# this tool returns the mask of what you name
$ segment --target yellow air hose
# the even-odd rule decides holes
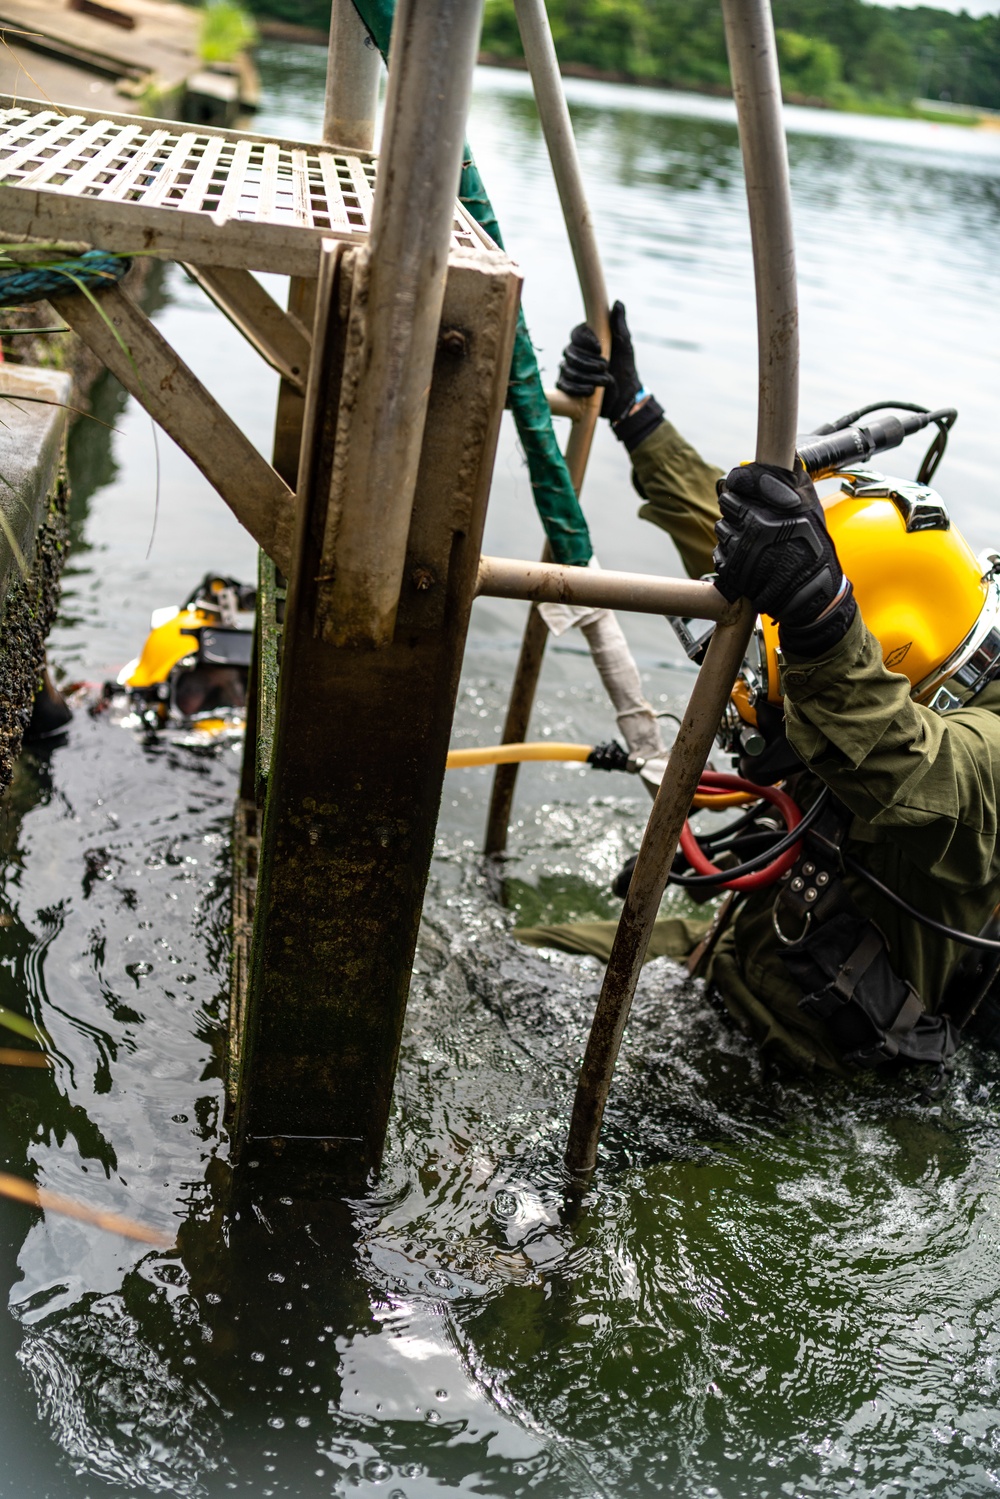
[[[449,751],[446,768],[453,769],[487,765],[521,763],[531,761],[567,761],[586,762],[595,746],[566,742],[542,741],[514,743]]]
[[[534,761],[586,762],[595,746],[575,743],[551,741],[537,741],[496,745],[449,751],[446,769],[453,769]],[[750,793],[730,792],[718,794],[696,794],[692,803],[694,809],[722,810],[759,800]]]

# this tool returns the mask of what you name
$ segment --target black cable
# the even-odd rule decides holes
[[[748,811],[716,831],[699,837],[699,843],[707,849],[719,845],[723,840],[727,840],[755,822],[766,813],[775,814],[774,804],[761,800]]]
[[[800,444],[799,459],[809,473],[827,476],[846,465],[866,462],[876,454],[896,447],[909,435],[934,423],[937,431],[920,464],[916,482],[927,485],[937,469],[945,452],[949,431],[958,417],[955,408],[930,409],[917,403],[900,401],[880,401],[869,404],[820,427]],[[858,423],[871,413],[895,410],[912,413],[921,419],[887,417],[862,425]]]
[[[755,873],[764,868],[794,845],[817,819],[831,794],[829,788],[824,788],[799,823],[765,852],[731,868],[711,875],[677,875],[671,872],[669,882],[690,888],[705,887],[727,883],[744,875]]]
[[[885,885],[854,858],[844,854],[845,865],[868,882],[892,903],[923,925],[952,940],[974,948],[1000,953],[1000,942],[962,932],[936,920],[921,912]]]
[[[890,409],[906,410],[921,414],[928,414],[930,410],[926,406],[906,401],[887,400],[870,403],[837,419],[833,422],[816,428],[814,435],[827,435],[852,424],[862,417],[879,410]]]

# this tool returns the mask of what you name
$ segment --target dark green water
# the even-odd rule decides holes
[[[544,1496],[960,1496],[993,1493],[1000,1482],[999,1062],[969,1052],[936,1100],[905,1079],[853,1088],[776,1079],[668,961],[647,967],[628,1032],[597,1183],[576,1220],[566,1218],[560,1164],[570,1097],[601,971],[593,961],[518,949],[478,872],[487,775],[462,772],[447,784],[383,1178],[360,1203],[302,1204],[263,1183],[223,1222],[227,1152],[219,1126],[226,952],[227,842],[238,760],[146,746],[104,723],[79,716],[65,745],[25,761],[2,811],[0,1002],[43,1023],[56,1045],[54,1073],[0,1076],[0,1167],[177,1232],[178,1250],[159,1255],[61,1219],[0,1205],[2,1432],[1,1494],[41,1499],[129,1496],[538,1494]],[[997,260],[1000,136],[796,112],[790,118],[804,325],[803,425],[884,394],[962,409],[939,485],[975,546],[1000,541],[993,454],[1000,375]],[[613,293],[628,301],[645,381],[709,457],[733,462],[752,448],[755,388],[750,262],[735,129],[724,104],[581,84],[571,93]],[[99,408],[118,431],[80,427],[73,442],[76,539],[52,658],[69,677],[104,678],[137,650],[152,607],[177,601],[207,566],[252,576],[253,549],[188,463],[162,438],[162,499],[152,555],[153,451],[148,420],[105,386]],[[513,904],[532,920],[615,911],[606,883],[635,841],[648,801],[576,767],[524,772],[510,874]],[[536,126],[520,77],[483,73],[469,130],[511,247],[526,271],[525,305],[550,376],[580,305]],[[173,268],[161,285],[157,322],[266,449],[275,384]],[[523,618],[517,605],[477,604],[455,734],[459,744],[495,738]],[[602,431],[587,482],[588,509],[604,565],[676,570],[666,539],[638,523],[622,454]],[[613,728],[586,658],[565,643],[550,652],[535,730],[563,739],[607,737]],[[321,111],[322,57],[276,45],[263,53],[264,129],[311,132]],[[541,544],[523,468],[508,432],[498,462],[486,548],[531,557]],[[692,681],[661,622],[627,623],[653,699],[676,708]]]

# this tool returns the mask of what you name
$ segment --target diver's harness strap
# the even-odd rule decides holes
[[[896,1058],[940,1064],[955,1053],[959,1031],[944,1015],[928,1015],[919,993],[892,970],[887,941],[877,925],[858,911],[844,883],[842,851],[851,815],[834,798],[803,840],[803,851],[778,892],[772,915],[775,932],[784,946],[784,963],[794,981],[804,992],[799,1007],[825,1022],[846,1064],[871,1069]]]

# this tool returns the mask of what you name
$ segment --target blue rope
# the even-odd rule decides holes
[[[54,295],[64,295],[79,291],[78,281],[89,288],[99,288],[120,280],[130,267],[130,259],[98,250],[90,250],[78,257],[52,263],[20,266],[0,272],[0,308],[32,303]]]

